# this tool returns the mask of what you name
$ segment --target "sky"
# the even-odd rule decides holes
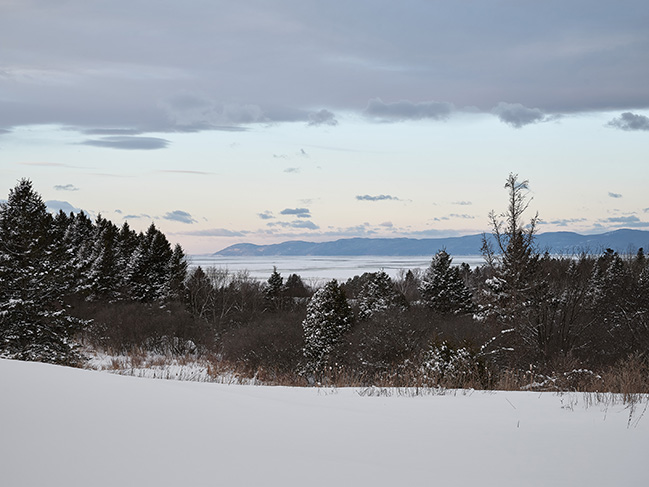
[[[144,231],[152,222],[189,253],[210,253],[240,242],[263,244],[292,240],[324,241],[350,237],[445,237],[489,231],[488,212],[506,210],[505,181],[510,172],[529,182],[530,212],[541,217],[540,231],[604,232],[621,228],[649,228],[649,2],[642,1],[415,1],[352,0],[345,2],[290,0],[233,2],[214,0],[0,0],[0,199],[22,178],[29,178],[52,209],[81,210]]]

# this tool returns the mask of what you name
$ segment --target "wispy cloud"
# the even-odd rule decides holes
[[[473,204],[471,201],[457,201],[450,203],[454,205],[465,206],[469,206]]]
[[[53,188],[58,191],[76,191],[80,190],[72,184],[67,184],[65,185],[55,185]]]
[[[196,220],[192,217],[190,213],[180,210],[176,210],[171,212],[166,213],[162,218],[167,220],[180,222],[182,223],[189,224],[196,223]]]
[[[612,192],[608,192],[608,196],[612,198],[618,199],[623,197],[622,194]]]
[[[83,141],[79,144],[85,145],[106,148],[126,150],[154,150],[166,148],[170,142],[165,139],[154,137],[141,137],[119,136],[111,136],[98,139],[91,139]]]
[[[152,219],[151,215],[145,214],[129,214],[122,217],[123,220],[142,219]]]
[[[284,169],[284,171],[282,172],[295,174],[300,173],[300,168],[298,167],[291,167]]]
[[[306,229],[316,230],[320,228],[310,220],[297,220],[290,222],[273,222],[266,224],[270,227],[281,227],[285,228]]]
[[[400,198],[390,195],[384,195],[384,194],[372,196],[373,195],[369,195],[365,194],[367,195],[357,195],[355,198],[360,201],[384,201],[388,200],[397,201],[401,201]]]
[[[623,112],[620,116],[609,121],[607,125],[611,127],[626,131],[649,131],[649,117],[628,112]]]

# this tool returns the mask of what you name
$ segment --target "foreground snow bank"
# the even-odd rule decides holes
[[[433,485],[466,486],[478,485],[513,486],[638,485],[648,478],[649,417],[641,418],[642,408],[637,409],[629,425],[629,411],[623,405],[583,407],[583,395],[559,396],[548,393],[464,393],[418,397],[363,397],[352,389],[328,390],[243,386],[141,379],[34,363],[0,360],[0,475],[5,486],[277,486],[429,486]]]

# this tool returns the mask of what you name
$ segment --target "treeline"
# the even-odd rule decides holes
[[[114,354],[143,350],[162,354],[199,356],[241,375],[276,384],[314,384],[493,388],[620,389],[649,390],[649,263],[641,248],[635,255],[620,255],[608,249],[599,255],[555,256],[539,253],[534,245],[537,217],[525,222],[527,182],[511,174],[506,183],[509,204],[502,216],[491,213],[492,238],[483,240],[484,266],[453,265],[451,255],[440,249],[426,270],[404,270],[394,280],[384,272],[366,273],[339,284],[335,279],[313,290],[295,273],[284,279],[276,268],[265,283],[257,281],[244,272],[233,273],[224,268],[188,268],[182,248],[172,246],[153,224],[146,233],[136,234],[125,224],[120,228],[100,217],[93,222],[83,214],[50,216],[28,181],[21,181],[0,209],[0,355],[64,363],[80,362],[79,343]]]

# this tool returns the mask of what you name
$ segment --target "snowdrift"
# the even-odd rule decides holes
[[[351,389],[310,389],[209,384],[132,378],[36,363],[0,360],[0,483],[4,486],[364,486],[588,486],[637,485],[648,478],[649,414],[642,418],[644,405],[638,407],[629,421],[629,409],[622,405],[585,407],[582,394],[457,392],[419,397],[366,397]]]

